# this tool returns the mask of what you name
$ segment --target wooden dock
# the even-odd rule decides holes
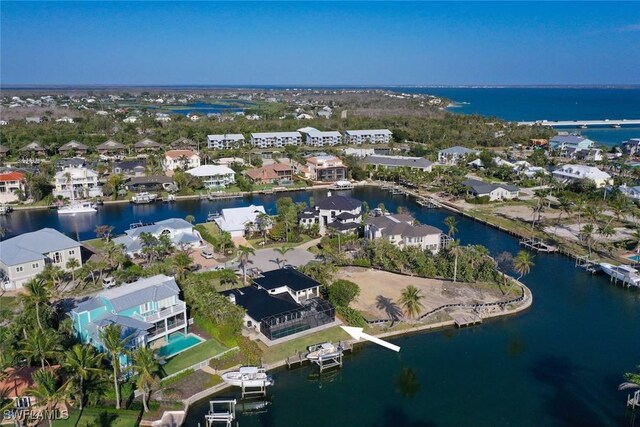
[[[594,274],[602,270],[600,269],[599,263],[589,258],[589,255],[582,256],[576,256],[575,263],[575,267],[584,268],[588,273]]]
[[[535,238],[524,239],[520,240],[519,244],[524,247],[531,250],[538,252],[549,253],[554,253],[558,251],[558,247],[548,244],[544,243],[543,241]]]
[[[636,407],[640,408],[640,390],[633,392],[633,395],[629,394],[627,400],[627,406],[631,409],[635,411]]]
[[[478,315],[474,313],[454,313],[450,315],[453,319],[456,327],[460,328],[482,323],[482,318]]]
[[[221,192],[217,192],[215,193],[209,193],[206,197],[209,201],[215,200],[232,199],[237,198],[241,198],[243,197],[243,193],[238,192],[232,193]]]

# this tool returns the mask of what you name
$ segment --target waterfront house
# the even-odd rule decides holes
[[[30,158],[37,157],[41,157],[46,155],[46,151],[39,141],[33,141],[20,149],[21,157],[26,157]]]
[[[34,278],[44,270],[45,266],[49,264],[60,267],[67,271],[66,265],[69,260],[73,258],[77,260],[80,266],[82,265],[81,244],[52,228],[44,228],[37,231],[24,233],[0,242],[0,268],[2,277],[0,281],[5,290],[22,288],[25,283]]]
[[[440,229],[427,225],[416,224],[415,218],[407,214],[396,214],[394,215],[384,215],[369,217],[365,219],[365,238],[372,240],[375,239],[382,239],[386,240],[400,248],[413,247],[417,247],[423,250],[429,250],[436,255],[446,244],[447,237]]]
[[[587,138],[585,138],[579,135],[572,134],[568,135],[557,135],[552,138],[549,142],[549,148],[552,150],[557,150],[562,153],[569,149],[570,149],[570,152],[582,150],[589,150],[595,146],[595,142]]]
[[[424,172],[431,172],[433,163],[425,158],[420,157],[394,156],[372,155],[364,158],[363,163],[375,170],[384,169],[394,169],[417,170]]]
[[[313,147],[333,146],[343,143],[343,137],[341,133],[337,131],[320,131],[312,127],[305,127],[297,130],[305,135],[305,145]]]
[[[222,209],[219,217],[215,218],[215,222],[221,231],[227,232],[233,237],[244,236],[247,230],[255,230],[260,216],[267,215],[263,205],[257,206],[252,204],[252,205],[244,207]]]
[[[387,129],[378,129],[374,130],[345,130],[345,143],[350,144],[387,144],[391,142],[392,132]]]
[[[179,248],[196,248],[202,246],[202,238],[199,233],[192,224],[182,219],[176,218],[172,218],[141,226],[137,225],[125,231],[124,235],[113,239],[114,243],[123,246],[125,254],[131,257],[140,255],[144,245],[141,235],[147,233],[157,238],[164,235],[168,237],[173,246]]]
[[[127,160],[114,163],[113,173],[117,174],[121,174],[126,177],[135,177],[144,176],[146,171],[146,159],[136,159],[134,160]]]
[[[173,171],[179,168],[182,169],[187,169],[199,167],[201,161],[198,153],[191,150],[169,150],[165,152],[164,165],[166,171]]]
[[[169,336],[178,332],[186,334],[188,326],[186,303],[179,298],[180,290],[174,278],[162,274],[140,279],[135,282],[106,290],[81,302],[70,311],[76,337],[82,342],[90,344],[102,352],[106,351],[100,337],[101,332],[109,325],[119,325],[122,329],[122,338],[128,338],[125,350],[131,350],[149,345],[155,348],[167,344]],[[125,352],[119,358],[124,367],[130,363]]]
[[[296,132],[271,132],[251,133],[251,137],[250,142],[252,146],[260,148],[281,148],[288,145],[302,145],[302,136],[300,132],[294,131]]]
[[[124,156],[126,154],[127,148],[124,144],[110,139],[101,144],[99,144],[96,148],[99,154],[107,158],[114,157]]]
[[[337,231],[344,233],[357,231],[360,225],[362,218],[362,201],[347,196],[337,195],[332,195],[330,191],[327,197],[319,201],[315,207],[305,210],[299,214],[299,225],[304,228],[308,228],[317,223],[321,233],[326,232],[329,227]]]
[[[74,155],[72,154],[81,155],[86,155],[90,148],[86,145],[74,140],[73,140],[63,145],[58,149],[58,153],[62,155]]]
[[[640,155],[640,138],[632,138],[628,140],[623,142],[621,146],[622,151],[627,154],[631,156],[635,156]]]
[[[254,278],[255,286],[249,286],[222,292],[234,303],[246,309],[244,321],[244,326],[249,329],[260,333],[264,336],[264,340],[273,340],[283,338],[301,332],[317,328],[335,321],[335,309],[326,301],[319,297],[320,283],[294,269],[281,269],[262,273],[262,277]]]
[[[99,176],[97,172],[84,167],[68,167],[56,173],[54,179],[54,186],[53,193],[54,197],[73,198],[77,199],[95,197],[100,197],[103,195],[101,186],[98,180]]]
[[[472,179],[467,179],[462,184],[468,188],[468,193],[475,197],[488,197],[490,201],[506,200],[510,200],[518,197],[519,193],[519,189],[517,186],[500,183],[488,183],[483,181]]]
[[[477,150],[473,150],[465,147],[459,146],[456,146],[445,149],[438,151],[438,163],[445,165],[456,165],[461,160],[465,158],[470,155],[475,155],[479,153]]]
[[[19,171],[8,171],[0,172],[0,204],[14,202],[19,200],[19,194],[25,195],[26,188],[25,185],[25,174]]]
[[[222,188],[235,183],[235,172],[229,167],[217,165],[203,165],[187,170],[186,173],[201,179],[205,187],[209,189],[218,188]]]
[[[624,184],[618,187],[618,190],[623,194],[629,198],[633,199],[634,200],[640,200],[640,186],[637,186],[629,187]]]
[[[131,177],[124,182],[125,189],[136,192],[161,191],[167,191],[171,192],[177,190],[172,178],[161,175],[155,175],[151,176],[137,176]]]
[[[208,135],[207,138],[208,148],[213,149],[230,149],[235,148],[241,146],[245,143],[245,137],[241,134],[214,134],[212,135]]]
[[[0,145],[0,158],[6,158],[9,153],[9,149],[6,147],[2,145]]]
[[[141,153],[155,152],[159,151],[163,146],[157,142],[152,140],[148,138],[145,138],[135,143],[134,146],[136,153],[143,154]]]
[[[254,184],[277,184],[283,182],[291,182],[293,178],[293,167],[289,165],[281,163],[276,163],[264,166],[246,171],[245,174]]]
[[[331,182],[339,181],[347,179],[347,166],[343,164],[342,160],[337,157],[329,155],[318,155],[307,158],[306,166],[309,172],[309,178],[314,181]]]
[[[596,167],[573,164],[566,164],[552,172],[553,177],[560,181],[567,182],[584,181],[582,180],[593,182],[597,188],[600,188],[608,185],[612,185],[613,181],[612,176]]]

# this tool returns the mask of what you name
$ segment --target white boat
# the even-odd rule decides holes
[[[64,206],[59,207],[57,211],[59,215],[66,215],[87,214],[96,213],[97,211],[95,203],[91,202],[72,202],[71,204]]]
[[[344,190],[353,189],[353,185],[350,181],[342,180],[340,181],[336,181],[331,187],[332,189],[337,190]]]
[[[338,356],[342,353],[342,348],[339,346],[337,346],[330,342],[319,344],[308,347],[309,352],[306,357],[309,360],[318,360],[322,359],[331,358]]]
[[[11,212],[12,209],[11,206],[8,206],[3,204],[1,205],[0,206],[0,215],[5,215]]]
[[[157,195],[152,193],[143,192],[139,193],[139,194],[132,196],[131,200],[133,203],[140,204],[150,203],[155,201],[157,197]]]
[[[249,366],[247,367],[241,367],[236,371],[230,371],[222,374],[222,378],[226,383],[234,386],[253,387],[259,387],[272,386],[274,383],[273,378],[267,374],[265,368]]]
[[[600,263],[599,265],[604,272],[614,278],[630,285],[640,287],[640,274],[637,269],[631,267],[627,265],[620,265],[616,266],[608,263]]]

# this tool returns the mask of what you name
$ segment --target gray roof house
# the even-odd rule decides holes
[[[107,325],[119,325],[122,329],[122,337],[130,337],[128,348],[142,347],[153,341],[159,344],[164,343],[169,335],[179,331],[187,332],[186,304],[179,297],[180,290],[172,276],[156,275],[114,288],[106,290],[76,305],[70,312],[76,336],[84,343],[89,343],[102,352],[104,349],[100,339],[100,333]],[[173,355],[170,348],[160,347],[156,353],[162,357]],[[123,354],[120,358],[124,365],[128,364],[127,356]]]
[[[300,226],[308,228],[317,223],[321,232],[324,232],[327,227],[331,228],[342,233],[357,231],[359,227],[362,216],[362,201],[347,196],[337,195],[333,195],[329,192],[328,197],[320,200],[314,208],[308,209],[299,214],[298,218]]]
[[[461,146],[456,146],[438,151],[438,162],[441,164],[450,164],[448,165],[456,164],[460,160],[465,157],[472,154],[478,154],[478,150],[474,150]]]
[[[476,197],[481,197],[488,196],[490,201],[517,199],[519,192],[519,187],[502,183],[488,183],[481,181],[472,179],[468,179],[463,182],[463,185],[469,188],[469,193]]]
[[[36,141],[34,141],[26,145],[18,150],[22,153],[33,153],[37,155],[45,155],[46,153],[46,149],[42,146],[40,142]]]
[[[81,249],[81,244],[52,228],[44,228],[37,231],[22,234],[0,242],[0,285],[6,290],[12,290],[22,288],[25,283],[44,270],[46,264],[51,264],[66,270],[66,264],[72,258],[78,261],[79,266],[82,266]]]
[[[127,147],[123,144],[119,142],[110,139],[100,144],[96,147],[97,151],[102,155],[122,155],[126,153]]]
[[[88,152],[89,148],[88,146],[77,141],[73,140],[61,146],[58,150],[59,154],[64,154],[72,152],[75,152],[80,154],[84,154]]]
[[[412,247],[418,247],[423,250],[429,250],[435,254],[446,246],[447,240],[447,236],[439,229],[433,226],[418,224],[413,216],[405,214],[398,214],[394,215],[385,215],[369,217],[365,220],[365,237],[370,240],[377,239],[384,239],[401,248]]]
[[[153,151],[157,151],[161,149],[162,145],[157,142],[147,138],[144,139],[139,141],[134,144],[134,149],[138,152]]]
[[[420,170],[424,172],[430,172],[432,169],[432,162],[422,157],[394,156],[378,155],[372,155],[364,158],[363,163],[368,165],[372,165],[376,170],[380,167],[383,167],[387,169],[400,168]]]

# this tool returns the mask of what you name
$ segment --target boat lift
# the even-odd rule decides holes
[[[236,406],[237,402],[236,399],[214,399],[209,402],[210,408],[209,413],[205,415],[205,419],[207,427],[212,427],[216,425],[223,425],[227,427],[232,427],[233,423],[236,419]],[[220,412],[215,412],[217,408]]]

